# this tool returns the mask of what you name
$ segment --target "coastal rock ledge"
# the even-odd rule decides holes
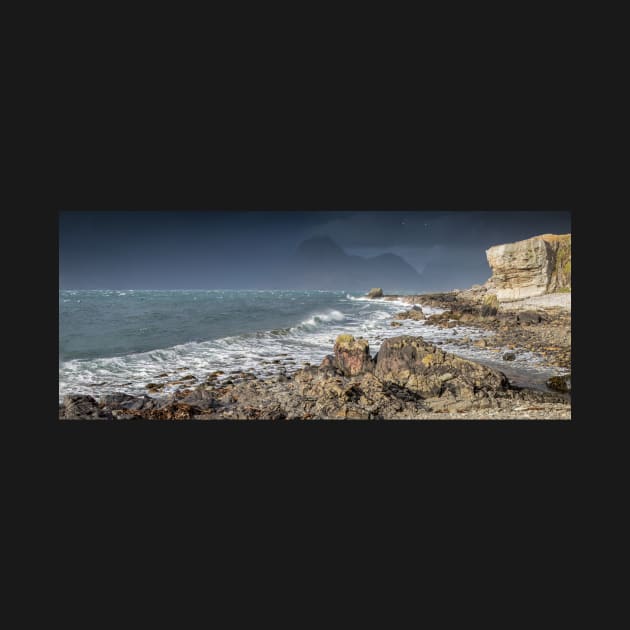
[[[571,282],[571,234],[557,235],[545,234],[521,241],[494,246],[486,250],[487,260],[494,273],[487,284],[488,289],[497,295],[498,301],[509,301],[533,297],[564,290],[570,292]]]
[[[333,354],[326,356],[320,366],[304,367],[293,374],[264,380],[242,372],[242,378],[219,382],[212,378],[189,389],[183,389],[163,398],[135,397],[120,393],[103,396],[99,402],[89,396],[67,396],[59,410],[59,417],[65,419],[103,420],[132,419],[176,420],[197,419],[202,420],[241,419],[263,420],[320,419],[430,419],[439,414],[468,414],[474,418],[480,413],[515,413],[519,410],[551,405],[565,417],[571,408],[563,395],[513,387],[502,372],[448,353],[418,337],[404,335],[385,339],[375,357],[371,357],[367,340],[341,334],[336,341]]]

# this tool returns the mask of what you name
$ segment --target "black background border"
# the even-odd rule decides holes
[[[230,485],[237,479],[258,484],[263,479],[321,481],[339,475],[345,484],[364,476],[379,484],[379,475],[418,479],[423,474],[468,484],[481,477],[492,484],[505,477],[522,481],[544,477],[557,489],[566,482],[566,469],[573,469],[574,437],[584,418],[581,395],[574,401],[572,421],[282,422],[60,422],[57,418],[58,330],[58,210],[104,209],[147,210],[270,209],[541,210],[570,210],[578,251],[577,292],[580,286],[580,233],[583,213],[589,212],[575,165],[574,143],[556,127],[550,136],[530,122],[516,133],[504,133],[499,119],[492,135],[483,124],[475,133],[460,123],[424,131],[422,136],[397,126],[377,135],[354,122],[345,128],[316,126],[304,133],[278,135],[273,127],[261,130],[259,117],[242,125],[209,133],[187,125],[167,135],[155,132],[150,118],[116,128],[110,120],[100,130],[91,122],[85,136],[78,131],[51,160],[52,167],[40,188],[42,195],[29,219],[44,227],[32,235],[43,262],[38,282],[46,286],[45,315],[47,338],[42,354],[48,358],[37,417],[44,432],[45,456],[59,483],[81,484],[81,478],[125,485],[141,477],[151,486],[165,482],[170,488],[175,479],[210,479]],[[579,301],[573,325],[579,325]]]

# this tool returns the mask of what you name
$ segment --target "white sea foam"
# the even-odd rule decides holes
[[[402,299],[378,298],[369,298],[364,296],[356,297],[347,294],[346,298],[352,301],[356,301],[381,304],[390,305],[403,308],[408,310],[414,305]],[[419,304],[426,315],[439,314],[445,312],[446,309]]]
[[[210,371],[223,370],[228,378],[229,371],[251,371],[264,378],[284,369],[288,373],[301,367],[304,362],[316,364],[331,352],[336,337],[345,331],[366,338],[373,354],[377,351],[384,338],[401,334],[425,334],[423,323],[405,321],[401,327],[395,328],[389,326],[391,315],[399,309],[391,303],[383,302],[376,311],[352,315],[333,309],[314,314],[294,327],[226,337],[214,340],[181,344],[170,347],[115,357],[92,359],[74,359],[60,364],[59,399],[68,393],[88,393],[95,396],[119,390],[138,395],[146,392],[145,386],[149,383],[165,383],[185,374],[192,374],[198,379],[204,379]],[[178,385],[165,387],[164,393],[171,391]],[[282,363],[271,363],[276,359]]]
[[[309,329],[315,328],[321,324],[326,322],[337,321],[342,321],[346,318],[344,314],[336,310],[332,310],[325,313],[321,313],[315,314],[290,330],[299,330],[304,328]]]
[[[432,342],[441,342],[444,349],[475,360],[500,359],[501,355],[484,349],[457,346],[452,342],[465,336],[474,340],[486,335],[483,331],[463,326],[452,329],[445,329],[414,320],[401,320],[398,327],[391,327],[392,315],[401,310],[401,305],[410,309],[409,303],[345,296],[349,302],[366,301],[365,306],[344,308],[327,310],[315,313],[295,326],[231,336],[205,341],[193,341],[164,348],[112,357],[88,359],[73,359],[59,364],[59,399],[69,393],[86,393],[96,397],[116,391],[124,391],[135,395],[145,393],[147,383],[166,383],[184,375],[192,374],[199,380],[205,379],[210,372],[223,370],[227,379],[232,371],[251,371],[263,378],[282,371],[289,373],[300,368],[304,362],[319,364],[324,356],[331,353],[335,339],[340,333],[348,333],[368,339],[372,356],[378,351],[383,340],[390,337],[406,334],[421,336]],[[535,367],[540,362],[536,356],[518,355],[514,367]],[[423,311],[428,315],[444,310],[423,306]],[[168,393],[180,385],[166,385],[163,393]]]
[[[173,381],[178,374],[192,374],[199,379],[205,378],[210,371],[221,370],[227,372],[237,370],[253,371],[261,376],[270,375],[284,369],[288,372],[300,368],[304,362],[319,363],[325,355],[331,352],[336,337],[345,331],[365,336],[375,349],[381,345],[376,333],[387,325],[386,321],[392,314],[391,310],[381,310],[356,318],[333,308],[313,315],[294,327],[226,337],[210,341],[192,342],[144,352],[97,359],[74,359],[60,364],[60,400],[66,393],[89,393],[93,395],[117,391],[124,391],[137,394],[144,393],[146,384]],[[282,364],[271,363],[281,358]],[[394,334],[394,328],[384,332]],[[157,377],[163,373],[168,373],[167,377]]]

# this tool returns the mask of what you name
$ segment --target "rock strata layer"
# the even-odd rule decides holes
[[[487,260],[494,273],[488,282],[488,288],[495,293],[500,301],[507,301],[527,298],[564,290],[571,290],[571,234],[559,235],[545,234],[522,241],[494,246],[486,251]]]

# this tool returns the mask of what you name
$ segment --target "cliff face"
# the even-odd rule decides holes
[[[488,282],[488,288],[496,294],[499,300],[505,301],[536,296],[571,288],[571,234],[559,235],[545,234],[518,242],[494,246],[486,251],[487,260],[494,273]]]

